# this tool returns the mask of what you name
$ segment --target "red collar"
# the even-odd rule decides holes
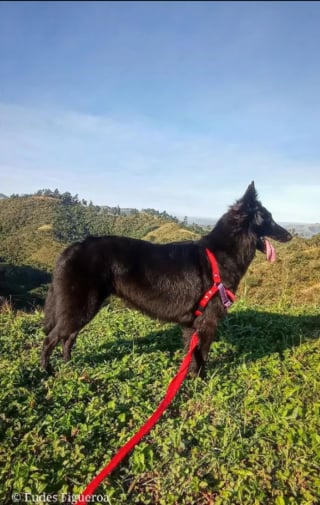
[[[197,310],[195,312],[195,316],[200,316],[210,300],[218,292],[219,292],[221,300],[226,310],[231,306],[235,299],[235,296],[230,290],[226,289],[221,281],[218,265],[215,257],[211,251],[206,248],[206,253],[211,267],[213,284],[209,290],[205,292],[199,303]]]

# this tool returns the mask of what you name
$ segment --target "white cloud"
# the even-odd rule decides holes
[[[290,159],[284,153],[267,151],[256,145],[240,144],[218,141],[208,135],[183,131],[173,128],[169,125],[159,126],[144,118],[127,118],[87,115],[72,111],[40,110],[4,104],[0,104],[0,156],[1,192],[8,194],[30,192],[43,187],[58,188],[62,191],[69,191],[98,204],[117,204],[139,208],[154,207],[185,215],[219,217],[233,201],[242,195],[247,185],[254,179],[262,201],[271,211],[278,221],[319,222],[320,172],[320,163],[307,164]]]

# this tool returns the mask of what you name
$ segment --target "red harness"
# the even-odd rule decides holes
[[[208,303],[215,294],[219,291],[220,296],[225,309],[227,309],[231,306],[235,299],[235,295],[228,289],[226,289],[221,281],[218,265],[215,257],[211,251],[206,248],[206,253],[211,267],[212,273],[213,284],[208,291],[206,291],[200,301],[197,309],[195,312],[195,316],[200,316]]]

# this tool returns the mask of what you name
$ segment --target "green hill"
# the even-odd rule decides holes
[[[164,212],[148,209],[140,212],[134,209],[127,209],[123,213],[119,207],[100,207],[84,201],[79,201],[77,195],[73,196],[69,193],[60,194],[58,190],[41,190],[35,195],[16,196],[0,200],[0,297],[9,298],[15,306],[27,308],[43,302],[46,291],[44,272],[51,272],[58,256],[67,245],[88,235],[123,235],[135,238],[160,241],[196,239],[199,235],[192,230],[198,228],[179,225],[177,219]]]
[[[29,307],[42,301],[46,291],[43,285],[43,272],[51,272],[58,255],[69,243],[83,238],[89,234],[96,235],[123,235],[158,242],[196,240],[207,230],[182,224],[165,212],[161,213],[151,208],[140,212],[134,209],[128,209],[122,214],[120,208],[101,207],[82,201],[68,193],[61,194],[57,191],[43,190],[40,194],[21,197],[13,197],[0,200],[0,258],[3,262],[0,266],[0,296],[10,297],[13,302],[19,301],[22,305],[27,301]],[[239,288],[238,297],[267,305],[275,303],[299,304],[302,298],[306,303],[315,303],[320,297],[320,235],[316,235],[311,240],[296,236],[289,244],[274,243],[277,253],[277,261],[273,264],[266,263],[264,256],[258,252]],[[31,283],[32,271],[35,278]],[[26,265],[30,270],[25,270]]]
[[[178,231],[177,220],[166,213],[160,213],[151,209],[150,212],[139,212],[134,210],[128,215],[121,215],[120,210],[96,206],[78,201],[77,196],[73,197],[68,193],[61,195],[57,192],[57,196],[34,195],[21,197],[14,197],[0,200],[0,257],[9,262],[16,265],[27,265],[48,270],[52,269],[57,256],[67,244],[83,238],[88,235],[124,235],[136,238],[142,238],[168,222],[175,223]]]
[[[57,255],[65,246],[54,238],[52,228],[56,213],[58,202],[56,199],[47,197],[22,197],[20,198],[9,198],[0,200],[0,257],[16,265],[27,265],[34,266],[45,269],[49,269],[54,262]]]
[[[176,223],[165,223],[156,229],[146,234],[143,238],[152,242],[164,243],[169,242],[178,241],[197,240],[200,236],[199,234],[187,229],[183,228]]]
[[[276,263],[269,264],[261,253],[257,252],[256,257],[242,281],[238,293],[238,297],[247,299],[257,303],[261,303],[265,306],[274,304],[275,303],[289,305],[313,304],[318,303],[320,296],[320,233],[310,239],[306,239],[301,237],[294,237],[292,241],[287,244],[282,244],[272,241],[276,249],[277,257]]]

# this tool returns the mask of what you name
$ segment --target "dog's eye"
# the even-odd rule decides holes
[[[261,226],[262,225],[264,221],[264,217],[261,212],[257,212],[256,215],[256,219],[255,217],[256,224],[257,226]]]

